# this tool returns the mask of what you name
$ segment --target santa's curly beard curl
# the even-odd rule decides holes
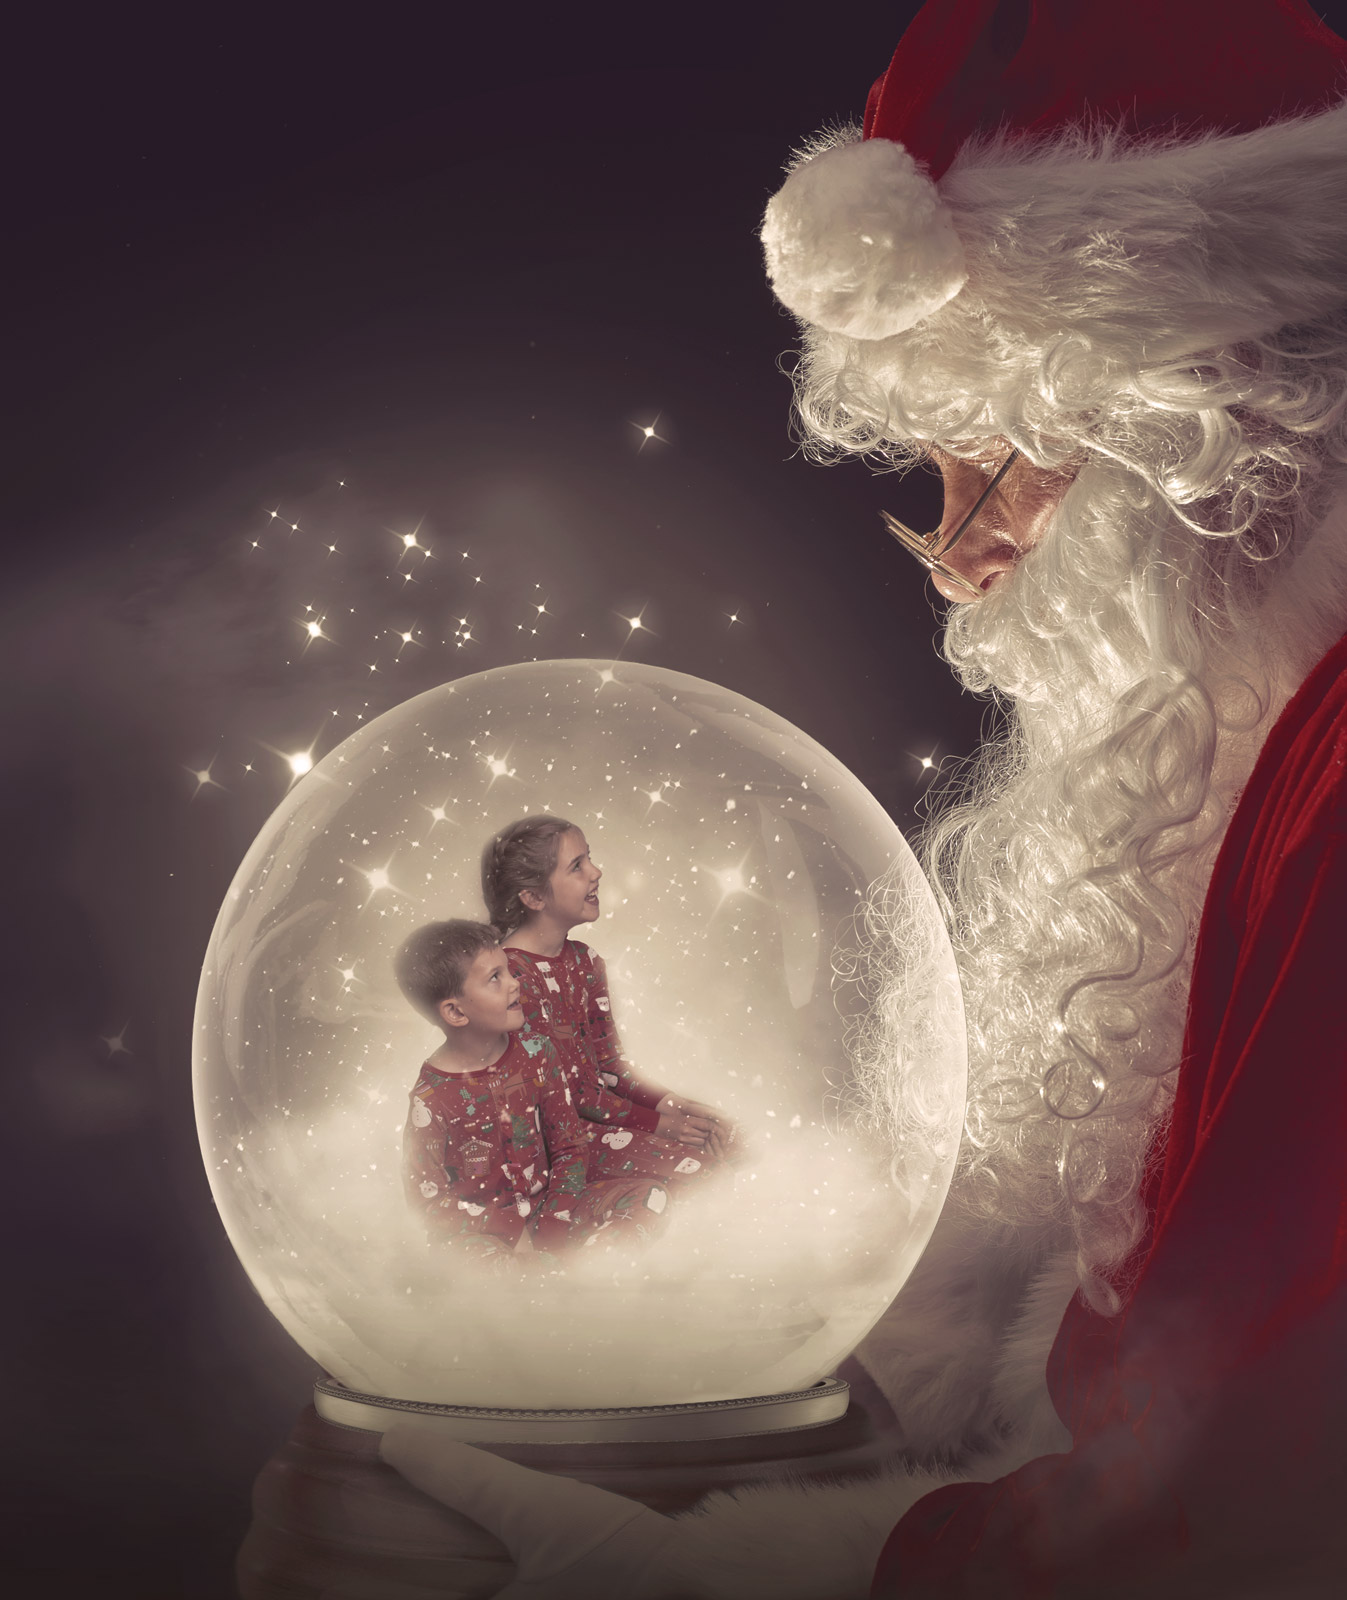
[[[1038,361],[1034,380],[994,384],[981,329],[977,372],[961,376],[1000,392],[996,403],[961,407],[950,435],[954,336],[935,354],[930,330],[871,346],[812,331],[796,380],[806,448],[819,457],[859,452],[887,467],[905,464],[929,444],[969,457],[1007,439],[1040,467],[1078,469],[1043,541],[981,600],[950,609],[943,651],[966,687],[998,697],[1005,721],[927,831],[922,849],[954,937],[969,1020],[970,1091],[954,1208],[1028,1238],[1035,1259],[1069,1250],[1076,1284],[1096,1310],[1116,1311],[1145,1218],[1138,1194],[1148,1153],[1169,1106],[1181,1049],[1189,973],[1204,896],[1224,828],[1270,726],[1304,675],[1347,626],[1347,516],[1338,501],[1347,454],[1347,327],[1335,321],[1177,363],[1125,368],[1075,337]],[[872,1116],[898,1132],[909,1118],[885,1076],[886,1022],[905,1013],[896,961],[888,977],[871,978],[875,1023],[861,1053]],[[1093,374],[1086,408],[1046,405],[1046,391],[1071,389],[1069,370]],[[888,969],[881,885],[871,913],[873,966]],[[923,381],[904,384],[903,369],[919,363]],[[1030,367],[1008,343],[1007,366]]]

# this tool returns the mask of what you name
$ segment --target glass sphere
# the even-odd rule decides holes
[[[343,1385],[372,1394],[461,1406],[528,1408],[626,1407],[738,1398],[799,1390],[830,1374],[880,1316],[924,1249],[949,1185],[964,1111],[966,1048],[956,967],[933,897],[899,830],[861,783],[813,739],[762,706],[705,681],[645,665],[567,660],[510,666],[449,683],[402,704],[355,733],[296,782],[252,846],[223,902],[204,965],[196,1017],[194,1076],[199,1131],[214,1196],[234,1247],[262,1298],[297,1342]],[[392,957],[413,928],[457,916],[484,921],[478,862],[485,842],[509,821],[543,810],[581,827],[604,874],[601,918],[574,931],[605,959],[624,1054],[644,1079],[720,1108],[736,1127],[737,1159],[695,1189],[671,1193],[659,1235],[638,1248],[571,1252],[485,1268],[429,1243],[403,1189],[401,1149],[410,1089],[441,1036],[402,999]]]

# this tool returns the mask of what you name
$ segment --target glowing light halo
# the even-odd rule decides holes
[[[924,1248],[948,1186],[962,1118],[965,1060],[957,977],[933,900],[897,828],[855,778],[824,749],[774,713],[713,684],[642,664],[547,660],[487,671],[418,696],[359,729],[294,784],[246,856],[217,920],[198,995],[194,1068],[198,1124],[212,1189],[231,1240],[262,1298],[310,1355],[351,1389],[453,1405],[573,1408],[731,1399],[801,1388],[832,1371],[883,1311]],[[534,810],[555,810],[583,826],[604,874],[601,921],[581,933],[606,959],[628,1057],[649,1080],[724,1108],[743,1132],[746,1160],[703,1191],[677,1195],[666,1235],[636,1260],[577,1252],[553,1271],[481,1276],[427,1247],[401,1188],[400,1153],[408,1090],[437,1038],[396,993],[390,959],[404,936],[424,920],[480,915],[479,849],[502,823]],[[894,862],[925,1007],[908,1062],[930,1134],[895,1150],[851,1117],[848,1038],[860,1001],[832,981],[868,886]]]

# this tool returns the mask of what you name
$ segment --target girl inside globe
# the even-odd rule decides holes
[[[658,1179],[675,1187],[703,1179],[723,1163],[733,1130],[717,1110],[643,1081],[625,1060],[614,1022],[604,961],[583,942],[569,937],[572,929],[598,919],[601,870],[593,861],[582,829],[564,818],[542,814],[525,817],[504,828],[487,844],[482,857],[482,887],[488,914],[520,986],[520,999],[529,1028],[552,1041],[576,1087],[576,1100],[590,1136],[590,1179],[627,1175]]]
[[[404,1181],[409,1202],[420,1212],[432,1244],[453,1244],[461,1254],[494,1264],[509,1261],[526,1238],[530,1248],[552,1253],[572,1245],[652,1236],[669,1197],[661,1183],[633,1173],[589,1180],[589,1145],[556,1050],[544,1035],[525,1032],[519,989],[492,927],[466,920],[448,920],[419,927],[403,944],[394,963],[397,982],[411,1005],[444,1032],[444,1043],[426,1059],[412,1088],[403,1144]]]

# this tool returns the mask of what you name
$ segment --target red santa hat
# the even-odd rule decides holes
[[[1047,229],[1073,241],[1074,292],[1059,274],[1051,292],[1060,327],[1076,312],[1107,314],[1108,285],[1082,272],[1090,238],[1130,233],[1122,247],[1166,252],[1183,236],[1210,266],[1212,315],[1199,317],[1192,348],[1319,315],[1347,299],[1347,122],[1339,104],[1347,92],[1347,44],[1324,26],[1303,0],[1129,0],[1122,8],[1080,0],[927,0],[869,95],[862,137],[822,149],[797,166],[768,206],[762,233],[773,288],[786,306],[812,327],[853,340],[882,341],[925,322],[967,289],[1000,301],[1015,280],[1021,243],[1030,268],[1019,292],[1038,295]],[[1307,185],[1293,181],[1302,166],[1316,169]],[[1322,175],[1334,166],[1344,175],[1341,186]],[[1155,291],[1164,298],[1163,259]]]

